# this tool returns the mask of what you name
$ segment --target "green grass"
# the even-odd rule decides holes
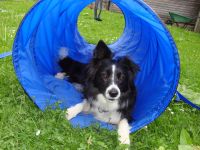
[[[81,13],[78,20],[78,27],[79,31],[84,38],[90,43],[94,43],[94,44],[98,43],[99,38],[100,39],[103,39],[105,42],[109,44],[114,42],[120,37],[123,32],[125,23],[124,22],[124,17],[122,14],[116,13],[111,13],[108,11],[104,11],[101,15],[101,16],[103,19],[103,21],[95,21],[93,18],[93,10],[91,9],[84,9]]]
[[[11,57],[8,57],[4,59],[0,59],[0,149],[63,149],[76,150],[93,149],[98,150],[107,149],[111,150],[120,148],[117,141],[117,135],[116,131],[108,131],[104,129],[98,129],[95,127],[91,127],[83,129],[73,128],[67,120],[66,122],[64,115],[66,114],[61,110],[49,110],[42,112],[36,107],[24,92],[17,80],[13,69]],[[200,112],[183,103],[178,103],[172,102],[169,107],[172,108],[166,110],[158,119],[149,125],[147,129],[142,129],[131,135],[131,140],[132,142],[131,149],[152,150],[164,148],[168,150],[177,150],[180,142],[180,135],[182,128],[186,129],[191,136],[193,145],[200,145]],[[200,72],[199,68],[200,64],[200,34],[194,33],[181,29],[173,27],[168,27],[173,36],[177,44],[179,50],[181,62],[181,78],[180,83],[193,91],[197,93],[200,91]],[[85,10],[81,15],[79,23],[80,32],[89,42],[96,43],[99,38],[103,39],[107,42],[110,43],[116,40],[122,33],[124,24],[123,16],[119,14],[111,14],[107,12],[102,14],[103,22],[97,22],[93,21],[92,10]],[[18,26],[24,14],[34,3],[33,1],[0,1],[0,52],[10,51],[12,45],[14,36]],[[100,34],[99,30],[100,27],[96,28],[96,23],[104,29]],[[40,129],[40,134],[36,136],[36,134]],[[111,23],[106,24],[107,20]]]
[[[194,101],[200,104],[200,79],[199,81],[200,73],[199,67],[200,65],[200,34],[192,32],[179,28],[168,27],[173,36],[177,45],[179,51],[181,67],[181,73],[180,84],[178,89],[189,98]]]
[[[4,1],[0,0],[0,52],[9,51],[13,42],[14,37],[18,26],[23,17],[28,10],[34,3],[33,1],[25,1],[27,0],[21,1],[14,1],[8,0]]]

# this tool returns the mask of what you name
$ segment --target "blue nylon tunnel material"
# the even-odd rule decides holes
[[[13,61],[15,70],[18,78],[25,91],[33,101],[42,111],[49,106],[53,106],[57,101],[62,109],[72,106],[82,101],[82,94],[75,90],[71,83],[66,80],[55,79],[54,75],[61,70],[58,65],[58,52],[61,47],[65,47],[68,49],[69,57],[81,62],[86,63],[91,59],[94,45],[87,43],[78,31],[77,26],[78,17],[81,11],[94,0],[41,0],[27,13],[20,26],[16,35],[13,47]],[[109,46],[115,54],[116,58],[127,55],[139,65],[141,70],[137,77],[135,82],[138,92],[136,104],[133,114],[135,121],[131,125],[132,127],[131,132],[138,130],[156,119],[166,108],[175,94],[179,78],[179,58],[176,46],[170,34],[155,13],[142,0],[112,0],[123,12],[125,20],[125,27],[122,36],[114,43]],[[75,126],[85,127],[97,121],[90,115],[80,114],[70,122]],[[101,122],[101,126],[111,130],[112,126]]]

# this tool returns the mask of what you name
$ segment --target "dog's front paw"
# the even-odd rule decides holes
[[[130,145],[130,139],[128,135],[128,137],[124,136],[120,136],[119,138],[120,144],[123,144]]]
[[[66,75],[66,73],[64,73],[60,72],[56,74],[55,77],[55,78],[60,79],[64,79]]]
[[[80,92],[83,92],[84,88],[83,85],[77,83],[73,83],[74,87]]]
[[[83,107],[84,103],[78,103],[80,104],[76,104],[76,105],[69,108],[68,107],[66,114],[67,112],[66,116],[67,120],[70,120],[78,115],[83,109]]]
[[[66,114],[66,116],[67,120],[71,120],[72,118],[76,117],[77,114],[75,112],[75,108],[73,107],[69,108],[68,107]]]
[[[127,119],[123,119],[119,122],[118,127],[118,132],[119,140],[120,144],[125,144],[130,145],[129,130],[130,127],[129,126]]]

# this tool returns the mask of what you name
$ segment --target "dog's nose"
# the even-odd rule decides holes
[[[118,93],[118,91],[114,88],[110,90],[109,93],[110,97],[114,98],[117,97]]]

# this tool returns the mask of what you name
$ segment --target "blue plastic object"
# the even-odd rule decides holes
[[[199,106],[196,104],[195,104],[182,95],[181,93],[177,91],[176,96],[176,101],[182,101],[194,108],[198,109],[199,110],[200,110],[200,106]]]
[[[12,52],[5,52],[0,54],[0,59],[4,58],[8,56],[12,55]]]
[[[42,110],[54,104],[59,101],[59,104],[62,109],[76,104],[82,101],[82,94],[75,90],[71,83],[53,77],[60,69],[57,63],[58,59],[58,52],[61,47],[67,47],[69,51],[69,56],[76,60],[85,63],[91,59],[94,45],[87,43],[77,30],[77,20],[80,12],[89,4],[94,0],[41,0],[27,13],[20,26],[16,35],[13,47],[13,61],[15,70],[18,78],[24,89],[36,105]],[[132,127],[131,132],[138,130],[156,119],[166,108],[175,94],[179,79],[180,68],[179,63],[179,58],[176,46],[170,34],[157,16],[146,3],[140,0],[113,0],[113,2],[120,7],[124,15],[125,21],[125,27],[123,35],[114,43],[109,46],[115,54],[115,58],[127,55],[139,65],[141,69],[135,82],[137,86],[138,92],[137,100],[133,115],[135,121],[131,125]],[[70,122],[75,126],[85,127],[97,121],[90,115],[85,115],[81,114]],[[111,126],[101,122],[102,126],[111,129]]]

